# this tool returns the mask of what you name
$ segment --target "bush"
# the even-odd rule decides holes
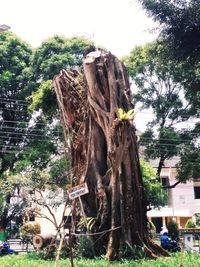
[[[22,238],[22,242],[27,243],[32,243],[32,239],[34,235],[39,234],[40,234],[41,230],[41,228],[39,224],[37,223],[26,223],[22,225],[19,230],[20,230],[21,238]]]
[[[20,228],[20,231],[22,235],[26,235],[28,234],[33,235],[40,234],[41,230],[41,228],[39,224],[37,223],[27,223],[23,224]]]
[[[172,221],[169,221],[167,225],[168,233],[172,240],[178,241],[179,237],[179,233],[178,224],[176,222]]]
[[[75,252],[76,256],[82,258],[80,257],[87,258],[94,258],[94,256],[93,252],[92,243],[91,239],[90,239],[86,236],[83,236],[79,237],[78,241],[75,247]]]
[[[196,224],[191,220],[193,219],[188,219],[185,225],[185,228],[196,228]]]
[[[135,246],[131,246],[131,245],[127,243],[125,244],[120,248],[120,252],[119,259],[120,259],[124,261],[125,260],[130,260],[132,259],[137,260],[144,259],[145,257],[145,253],[143,248],[139,246],[133,245]]]
[[[199,227],[200,227],[200,213],[196,213],[195,216],[196,226]]]
[[[55,258],[56,257],[56,253],[59,246],[59,242],[61,242],[57,240],[57,241],[50,244],[42,249],[39,253],[41,259],[47,260],[51,260]],[[70,254],[70,250],[68,242],[65,240],[62,246],[60,253],[60,259],[64,259],[68,258]]]

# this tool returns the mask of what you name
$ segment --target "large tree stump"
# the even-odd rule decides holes
[[[136,247],[144,249],[147,255],[154,258],[158,255],[170,255],[153,243],[149,238],[147,226],[147,205],[144,193],[142,180],[140,169],[135,126],[131,118],[120,118],[119,113],[119,108],[126,112],[134,108],[132,100],[128,76],[124,66],[115,56],[108,52],[100,51],[96,51],[88,54],[84,61],[84,76],[76,71],[62,70],[59,75],[54,78],[53,84],[55,89],[65,131],[69,133],[73,173],[72,185],[87,182],[89,190],[89,194],[82,197],[85,214],[89,217],[97,218],[93,232],[106,232],[100,236],[98,234],[95,244],[97,252],[100,246],[106,246],[106,257],[110,260],[116,259],[119,255],[120,248],[127,246],[135,249]]]

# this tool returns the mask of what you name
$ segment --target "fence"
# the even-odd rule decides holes
[[[29,242],[24,242],[20,239],[8,239],[7,241],[12,249],[19,253],[29,252],[34,250],[33,245]]]

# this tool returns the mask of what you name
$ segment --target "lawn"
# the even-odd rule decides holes
[[[193,254],[189,253],[178,253],[169,258],[160,258],[156,260],[152,260],[130,261],[125,261],[121,263],[114,262],[110,263],[106,261],[97,259],[95,260],[77,259],[73,262],[75,267],[112,267],[110,266],[117,267],[180,267],[178,266],[185,267],[200,267],[200,254],[196,253]],[[46,261],[42,260],[35,254],[27,254],[25,255],[18,255],[4,256],[0,258],[0,266],[3,267],[54,267],[54,261]],[[59,267],[71,267],[70,262],[67,258],[67,260],[59,260]],[[182,261],[182,266],[181,264]]]

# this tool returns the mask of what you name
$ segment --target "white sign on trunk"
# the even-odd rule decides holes
[[[86,183],[83,183],[68,190],[69,198],[72,200],[83,195],[87,194],[89,191]]]

